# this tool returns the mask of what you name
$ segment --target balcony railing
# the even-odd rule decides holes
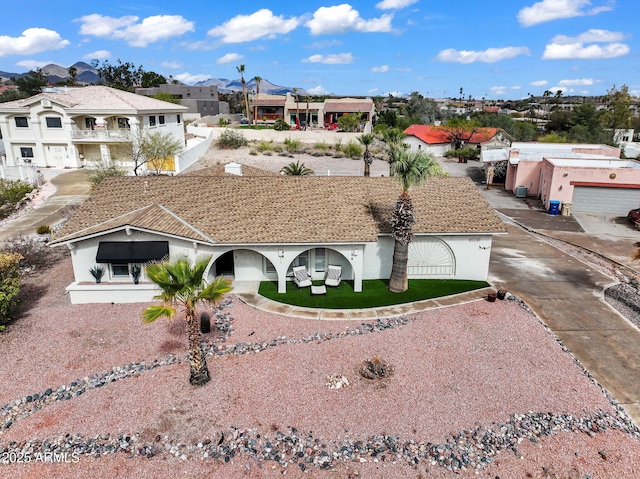
[[[87,130],[73,129],[71,135],[72,139],[106,141],[125,141],[129,139],[129,130]]]

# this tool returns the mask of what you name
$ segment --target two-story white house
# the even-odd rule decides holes
[[[68,89],[58,92],[44,92],[28,98],[0,104],[0,130],[8,166],[29,165],[38,167],[79,168],[94,160],[108,160],[113,157],[116,146],[136,138],[145,129],[169,133],[184,144],[185,139],[183,117],[188,108],[183,106],[103,86],[88,86],[88,87]]]

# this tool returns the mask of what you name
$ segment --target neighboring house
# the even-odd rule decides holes
[[[640,155],[640,143],[634,141],[634,129],[617,129],[614,133],[614,141],[616,145],[620,148],[626,158],[638,158]]]
[[[482,161],[488,163],[507,162],[505,188],[518,196],[533,196],[541,199],[548,209],[550,201],[555,200],[572,204],[572,211],[597,213],[626,214],[630,209],[640,207],[640,162],[620,159],[620,149],[608,145],[588,144],[559,144],[518,142],[512,144],[510,149],[486,151],[482,153]]]
[[[315,279],[322,279],[328,265],[341,265],[344,279],[353,281],[355,292],[362,291],[362,280],[390,277],[394,245],[389,224],[392,207],[401,191],[398,181],[392,178],[260,176],[210,175],[211,171],[176,177],[115,177],[106,179],[56,235],[52,245],[68,247],[71,251],[75,280],[68,288],[72,303],[150,301],[157,290],[143,275],[139,284],[134,284],[130,274],[131,265],[162,259],[166,254],[194,259],[201,254],[212,254],[212,261],[206,273],[209,279],[219,275],[231,276],[235,281],[276,280],[279,292],[284,293],[293,266],[305,265]],[[408,274],[410,278],[427,278],[487,280],[493,234],[506,233],[506,228],[469,178],[442,177],[429,179],[411,192],[416,212],[415,237],[409,248]],[[107,271],[101,284],[96,284],[88,270],[99,264]]]
[[[442,156],[453,147],[447,128],[443,126],[423,125],[412,125],[403,131],[407,136],[402,141],[409,146],[410,151],[424,151],[435,156]],[[477,128],[471,137],[464,143],[476,146],[479,150],[486,149],[504,148],[508,147],[511,142],[510,136],[500,128]]]
[[[114,156],[116,145],[132,141],[143,129],[168,133],[183,144],[185,140],[183,121],[183,114],[187,111],[186,107],[103,86],[90,86],[63,91],[43,93],[24,99],[0,104],[0,132],[4,142],[8,166],[29,165],[40,167],[79,168],[94,160],[108,161]]]
[[[307,102],[305,96],[298,96],[298,102],[295,95],[288,93],[285,95],[254,95],[251,104],[251,110],[259,122],[272,123],[281,118],[294,127],[296,126],[296,115],[301,126],[309,125],[311,127],[324,127],[328,125],[336,124],[339,117],[349,113],[360,113],[362,120],[362,131],[371,130],[371,121],[375,114],[375,105],[372,99],[368,98],[364,99],[345,98],[335,99],[327,99],[323,102]],[[309,118],[307,122],[307,111]]]
[[[174,99],[179,100],[181,105],[188,107],[187,115],[194,115],[198,117],[213,116],[220,114],[229,114],[229,106],[227,102],[221,101],[219,99],[218,87],[214,85],[210,86],[194,86],[170,84],[162,84],[157,87],[141,88],[136,88],[135,93],[141,95],[152,97],[160,92],[170,94]]]

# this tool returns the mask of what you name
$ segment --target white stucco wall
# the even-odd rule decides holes
[[[451,149],[451,145],[447,144],[429,145],[415,136],[409,135],[404,138],[403,141],[405,144],[409,145],[409,151],[414,152],[421,151],[434,156],[438,157],[443,156],[445,152]]]

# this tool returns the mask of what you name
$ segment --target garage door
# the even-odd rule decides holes
[[[597,187],[575,186],[573,197],[573,211],[580,212],[595,213],[616,214],[622,216],[626,216],[629,210],[640,207],[640,189],[616,188]]]

